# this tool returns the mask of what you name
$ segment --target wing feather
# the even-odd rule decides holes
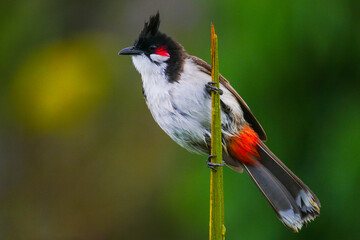
[[[254,130],[262,141],[266,141],[267,139],[266,133],[260,124],[251,111],[249,107],[236,91],[234,89],[226,79],[220,74],[220,83],[226,88],[235,96],[239,103],[243,111],[244,116],[245,120],[249,123]],[[203,60],[197,57],[188,55],[188,58],[192,59],[197,65],[199,65],[202,71],[210,75],[211,75],[211,66]]]

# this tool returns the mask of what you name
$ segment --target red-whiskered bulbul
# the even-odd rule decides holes
[[[201,59],[197,57],[189,55],[180,44],[158,30],[160,25],[159,12],[146,23],[138,38],[133,45],[120,51],[119,55],[131,55],[135,67],[142,77],[143,93],[148,107],[154,119],[165,132],[177,143],[191,152],[210,154],[211,126],[211,91],[219,91],[221,95],[221,115],[223,150],[223,156],[225,164],[236,171],[240,172],[244,169],[260,190],[272,207],[280,220],[288,227],[296,232],[301,229],[303,225],[312,220],[320,213],[320,202],[313,192],[266,147],[264,143],[267,137],[262,127],[250,110],[248,106],[224,77],[220,75],[220,90],[211,85],[211,66]],[[213,168],[213,164],[207,163]]]

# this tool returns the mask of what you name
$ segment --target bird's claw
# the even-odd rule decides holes
[[[213,92],[217,92],[221,95],[223,94],[223,90],[221,90],[221,89],[214,86],[211,84],[215,84],[217,82],[209,82],[206,84],[206,88],[209,93]]]
[[[215,171],[218,169],[215,169],[219,166],[223,166],[225,165],[224,161],[221,163],[215,163],[211,162],[211,158],[216,157],[216,155],[209,155],[206,161],[207,162],[207,166],[213,170]]]

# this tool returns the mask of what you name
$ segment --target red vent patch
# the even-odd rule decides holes
[[[166,46],[162,46],[158,47],[155,51],[155,55],[156,54],[163,56],[170,57],[170,55],[167,50]]]
[[[260,141],[257,134],[249,125],[245,125],[242,129],[238,134],[238,135],[231,138],[230,139],[228,144],[228,148],[230,155],[238,160],[243,163],[252,165],[257,164],[261,164],[256,160],[260,160],[260,157],[258,152],[257,145]]]

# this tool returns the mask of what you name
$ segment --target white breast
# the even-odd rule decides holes
[[[166,64],[157,64],[153,63],[145,56],[133,56],[133,61],[136,68],[142,75],[143,86],[147,104],[155,120],[164,131],[177,143],[190,151],[208,154],[207,142],[210,138],[211,114],[211,101],[210,94],[205,90],[205,86],[211,79],[209,75],[199,70],[197,66],[189,59],[185,60],[183,71],[178,82],[169,82],[165,74]],[[221,88],[224,92],[221,98],[223,102],[231,107],[234,113],[242,117],[242,111],[234,96],[226,89]],[[229,116],[223,113],[222,116],[222,122],[230,122]],[[238,127],[234,125],[234,131],[224,133],[228,135],[239,131]]]

